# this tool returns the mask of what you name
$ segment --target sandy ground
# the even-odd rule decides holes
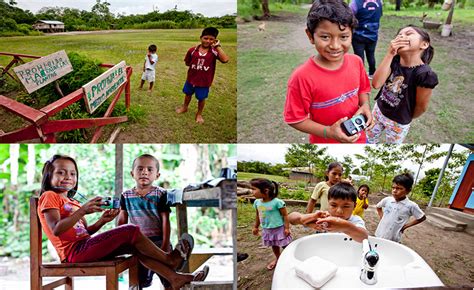
[[[430,266],[436,273],[445,285],[451,287],[474,287],[474,237],[464,232],[458,232],[444,231],[426,222],[407,229],[403,237],[402,243],[417,252]],[[260,237],[253,236],[251,230],[252,225],[238,225],[238,238],[239,252],[245,252],[249,254],[249,258],[238,264],[239,279],[238,284],[238,289],[271,289],[273,271],[267,271],[266,266],[274,257],[270,248],[262,247]],[[369,196],[371,205],[365,213],[366,226],[370,236],[374,234],[379,220],[375,208],[375,203],[384,196],[380,195]],[[290,230],[294,239],[309,235],[313,232],[300,226],[291,226]],[[296,211],[303,212],[305,207],[288,207],[289,212]]]

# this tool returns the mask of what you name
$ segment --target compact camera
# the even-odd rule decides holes
[[[101,207],[101,208],[106,209],[119,209],[120,207],[120,199],[117,197],[103,197],[101,201],[102,202]]]
[[[360,114],[355,116],[348,120],[344,121],[341,125],[341,126],[343,130],[348,136],[352,136],[360,132],[366,128],[367,127],[366,123],[367,119],[364,115]]]

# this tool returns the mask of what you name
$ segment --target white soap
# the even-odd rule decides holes
[[[301,263],[296,265],[295,270],[297,276],[304,280],[312,286],[316,288],[320,288],[333,277],[336,273],[337,269],[337,265],[331,262],[316,256],[314,256],[307,259]]]

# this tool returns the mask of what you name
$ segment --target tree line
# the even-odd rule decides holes
[[[350,175],[362,175],[365,180],[361,181],[370,184],[372,190],[390,192],[391,181],[395,175],[409,171],[415,178],[414,196],[423,199],[431,196],[440,172],[442,168],[434,168],[425,171],[425,175],[421,180],[419,174],[423,168],[446,156],[447,152],[439,150],[440,144],[406,144],[402,145],[386,144],[364,147],[364,154],[358,154],[333,157],[328,155],[327,148],[312,144],[292,144],[285,155],[285,164],[273,164],[256,161],[238,161],[238,172],[246,172],[285,176],[289,176],[290,169],[296,167],[304,167],[320,180],[324,180],[325,172],[329,163],[336,161],[342,163],[344,171],[343,175],[345,179]],[[441,203],[449,196],[455,186],[460,173],[468,157],[468,150],[453,152],[451,156],[440,187],[441,194],[437,201]],[[409,169],[401,167],[401,161],[409,160],[418,167],[413,173]],[[359,161],[359,166],[355,166],[355,160]]]
[[[174,9],[163,12],[156,10],[145,14],[129,15],[119,14],[115,15],[110,12],[110,4],[107,0],[103,1],[99,0],[92,6],[90,11],[82,10],[74,8],[62,7],[43,7],[35,15],[30,11],[16,7],[17,3],[13,0],[8,1],[0,0],[0,36],[29,35],[40,34],[32,29],[32,25],[39,20],[56,20],[64,23],[66,31],[82,31],[97,30],[120,29],[181,29],[202,28],[208,26],[213,26],[219,28],[236,28],[235,15],[227,15],[220,17],[206,17],[199,13],[194,13],[190,10],[178,11],[176,6]]]

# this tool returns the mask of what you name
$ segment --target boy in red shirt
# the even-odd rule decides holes
[[[179,114],[187,112],[193,93],[198,100],[198,110],[195,119],[197,123],[203,123],[204,121],[202,114],[205,104],[205,100],[208,96],[210,87],[214,78],[216,62],[217,59],[222,63],[227,63],[229,58],[222,49],[220,42],[217,38],[219,31],[213,27],[208,27],[203,30],[200,38],[201,44],[195,47],[190,48],[187,53],[184,60],[186,65],[189,67],[186,81],[183,88],[185,95],[184,104],[175,110]]]
[[[310,41],[315,47],[318,53],[294,71],[288,82],[287,96],[284,111],[284,120],[292,127],[303,132],[310,134],[310,143],[335,143],[339,142],[350,143],[366,143],[365,131],[349,137],[341,130],[341,123],[349,118],[359,114],[365,115],[367,119],[367,125],[372,126],[372,116],[369,104],[370,83],[362,62],[358,56],[347,53],[351,46],[352,30],[357,25],[357,21],[347,4],[337,0],[319,0],[314,2],[308,14],[306,32]]]

